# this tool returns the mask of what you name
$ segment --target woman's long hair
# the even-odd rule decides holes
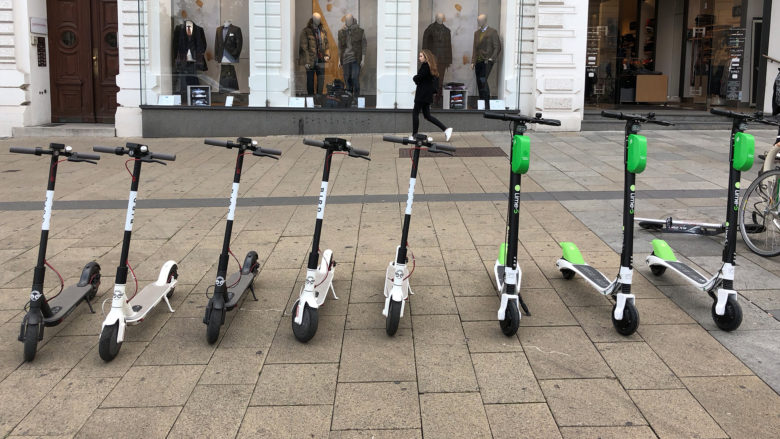
[[[439,75],[438,67],[436,58],[434,54],[430,50],[426,49],[421,50],[429,66],[431,73],[434,77],[438,77]]]

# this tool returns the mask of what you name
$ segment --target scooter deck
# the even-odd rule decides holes
[[[586,264],[572,264],[579,274],[593,282],[600,288],[607,288],[611,283],[602,273],[595,268]]]
[[[246,290],[250,288],[256,276],[255,272],[251,272],[242,276],[240,272],[236,272],[229,276],[226,282],[227,285],[231,285],[235,284],[234,286],[228,288],[228,301],[225,305],[227,310],[232,310],[246,291]]]
[[[84,286],[70,286],[66,288],[54,298],[47,302],[53,313],[52,317],[44,318],[44,324],[47,326],[55,326],[71,313],[82,299],[86,300],[86,296],[93,286],[89,284]]]
[[[675,261],[665,261],[669,266],[682,275],[699,284],[704,284],[708,281],[705,277],[695,270],[687,265],[681,262]]]
[[[171,284],[158,285],[153,283],[146,286],[139,292],[128,303],[133,310],[134,314],[127,319],[127,323],[133,323],[139,321],[144,318],[147,313],[159,302],[172,286]]]

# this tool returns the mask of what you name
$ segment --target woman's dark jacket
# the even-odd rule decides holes
[[[417,84],[414,103],[418,103],[429,104],[433,102],[433,94],[437,88],[436,85],[437,78],[432,75],[428,63],[424,62],[420,67],[417,74],[413,77],[413,81]]]

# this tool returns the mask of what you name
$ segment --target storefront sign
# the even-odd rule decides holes
[[[39,17],[30,17],[30,32],[34,34],[38,34],[47,35],[48,31],[47,19]]]

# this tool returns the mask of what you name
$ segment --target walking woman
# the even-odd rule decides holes
[[[424,118],[440,128],[445,134],[446,141],[450,140],[453,130],[452,128],[448,128],[441,122],[430,114],[430,106],[433,101],[433,95],[437,88],[437,83],[439,74],[435,57],[430,50],[424,49],[419,53],[418,60],[421,64],[417,74],[413,78],[416,85],[416,89],[413,112],[413,134],[417,134],[419,127],[419,115],[422,110]]]

